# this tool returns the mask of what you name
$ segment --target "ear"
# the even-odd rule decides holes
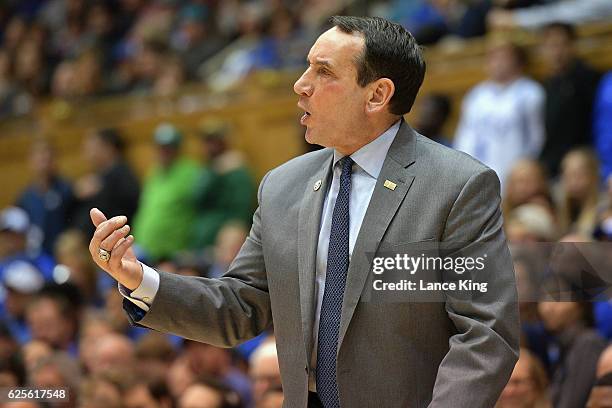
[[[371,113],[375,113],[382,112],[388,105],[391,99],[394,94],[395,88],[393,81],[388,78],[380,78],[369,85],[370,89],[368,95],[368,99],[366,103],[366,112]]]

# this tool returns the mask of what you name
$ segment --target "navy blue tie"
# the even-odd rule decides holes
[[[318,335],[316,378],[317,393],[325,408],[340,408],[337,378],[337,351],[342,305],[347,273],[349,265],[349,210],[352,166],[353,160],[347,156],[339,161],[342,167],[340,186],[333,212],[327,262],[324,294],[321,308]]]

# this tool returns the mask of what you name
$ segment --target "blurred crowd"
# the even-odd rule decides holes
[[[201,161],[187,158],[181,149],[185,135],[172,124],[162,123],[153,131],[152,142],[156,149],[156,161],[141,185],[124,156],[124,139],[118,128],[95,129],[84,137],[82,156],[91,170],[73,183],[57,174],[54,148],[45,139],[33,142],[30,155],[32,184],[26,187],[14,205],[0,211],[0,386],[64,387],[72,398],[61,407],[173,407],[198,408],[243,407],[281,407],[282,395],[273,333],[267,333],[233,350],[222,349],[130,326],[123,312],[123,300],[114,281],[93,264],[87,245],[94,229],[88,214],[91,207],[97,207],[110,217],[121,214],[129,216],[139,258],[166,271],[192,276],[220,277],[225,272],[246,238],[255,204],[255,185],[243,155],[230,147],[231,130],[225,122],[206,120],[198,127]]]
[[[502,210],[516,274],[522,326],[522,347],[520,359],[496,408],[524,407],[539,408],[605,407],[612,404],[612,346],[612,306],[609,289],[612,277],[612,73],[599,73],[577,56],[575,27],[565,22],[553,22],[542,26],[539,54],[545,66],[545,75],[540,82],[530,78],[526,70],[529,54],[510,38],[489,40],[485,67],[486,79],[472,88],[463,99],[455,134],[445,137],[442,130],[449,113],[449,100],[443,95],[427,95],[423,102],[424,109],[417,118],[415,126],[431,138],[466,152],[485,163],[497,172],[502,185]]]
[[[484,35],[489,29],[512,27],[537,28],[556,20],[578,23],[604,19],[612,15],[612,4],[605,0],[298,0],[49,0],[6,0],[0,3],[0,117],[31,113],[41,100],[76,100],[112,94],[134,94],[173,96],[188,82],[203,82],[216,91],[231,88],[252,72],[260,70],[296,69],[304,65],[308,49],[331,15],[351,12],[382,16],[401,23],[412,32],[421,44],[432,44],[446,38],[469,38]]]
[[[32,140],[29,165],[32,180],[12,206],[0,210],[0,386],[64,387],[69,390],[70,400],[57,406],[92,408],[104,407],[281,408],[283,397],[273,333],[267,333],[233,350],[224,349],[129,326],[115,282],[92,263],[87,245],[93,230],[88,210],[96,206],[108,216],[128,215],[138,258],[166,271],[192,276],[221,277],[247,237],[256,200],[256,188],[244,155],[232,148],[232,128],[225,122],[207,119],[197,129],[200,161],[183,155],[186,135],[174,124],[161,122],[150,136],[157,155],[145,178],[139,181],[125,156],[126,141],[119,128],[100,128],[83,135],[82,158],[89,171],[77,180],[69,180],[57,171],[55,148],[45,139]],[[422,95],[412,126],[431,139],[471,154],[498,172],[502,185],[502,207],[517,278],[522,324],[521,357],[498,403],[498,408],[563,408],[612,406],[612,305],[603,289],[610,272],[612,248],[612,89],[612,73],[598,72],[577,56],[575,24],[604,18],[612,13],[609,0],[393,0],[364,3],[369,12],[401,22],[425,45],[452,37],[467,38],[484,34],[489,28],[516,26],[539,30],[546,75],[540,82],[526,74],[529,54],[512,40],[492,40],[487,47],[486,79],[464,97],[455,134],[444,133],[453,105],[445,94]],[[350,1],[304,1],[126,0],[104,1],[68,0],[11,0],[0,3],[0,118],[30,112],[41,98],[79,99],[118,93],[172,95],[187,81],[203,81],[226,86],[258,69],[292,69],[303,65],[308,48],[330,15],[347,8]],[[591,270],[590,293],[573,275]]]
[[[112,94],[174,95],[187,81],[206,82],[210,77],[213,85],[218,87],[235,82],[253,70],[291,68],[303,65],[306,52],[318,30],[328,16],[341,8],[340,0],[324,1],[309,0],[299,1],[134,0],[9,0],[0,3],[0,117],[31,112],[41,98],[76,100]]]

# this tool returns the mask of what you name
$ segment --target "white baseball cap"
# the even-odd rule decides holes
[[[30,222],[28,214],[22,209],[18,207],[6,207],[0,214],[0,231],[11,231],[24,234],[28,232],[30,228]]]

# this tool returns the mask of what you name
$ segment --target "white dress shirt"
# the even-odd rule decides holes
[[[378,137],[349,156],[354,161],[352,174],[349,210],[349,261],[352,253],[359,231],[387,153],[399,129],[401,121],[398,121]],[[324,292],[328,251],[333,212],[339,189],[341,169],[337,164],[343,155],[334,150],[333,169],[333,177],[324,202],[317,249],[315,286],[316,300],[316,310],[313,328],[313,345],[311,366],[316,367],[319,321]],[[127,289],[119,284],[119,292],[129,300],[144,311],[148,311],[153,301],[159,287],[159,274],[153,269],[142,263],[144,275],[140,286],[130,293]],[[309,389],[315,392],[316,388],[314,370],[310,370]]]

